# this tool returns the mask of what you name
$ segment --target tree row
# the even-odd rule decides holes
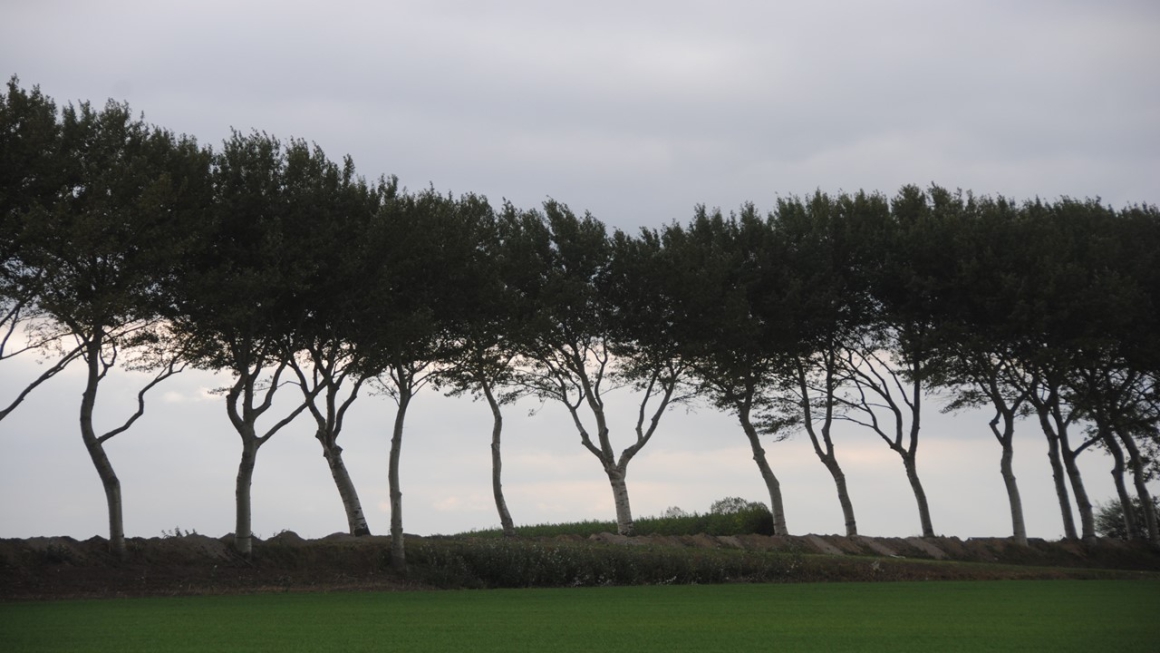
[[[388,465],[393,565],[405,566],[400,469],[407,408],[424,388],[485,399],[491,410],[493,492],[504,532],[514,529],[501,489],[503,407],[522,397],[535,396],[566,409],[581,440],[608,478],[621,534],[634,531],[627,470],[676,403],[706,402],[735,416],[768,491],[775,535],[788,533],[779,481],[764,446],[797,434],[807,437],[834,482],[848,536],[859,530],[831,429],[841,421],[860,425],[898,455],[913,493],[923,536],[936,533],[917,466],[923,410],[982,406],[994,413],[987,427],[997,444],[1015,540],[1026,544],[1022,505],[1012,467],[1014,427],[1036,422],[1045,436],[1066,537],[1091,541],[1096,534],[1092,506],[1075,460],[1086,450],[1110,454],[1120,503],[1152,505],[1147,483],[1157,472],[1157,308],[1160,304],[1160,213],[1151,204],[1113,209],[1093,200],[1022,201],[907,185],[892,197],[866,192],[783,198],[766,214],[747,204],[729,215],[699,206],[690,221],[625,234],[553,200],[533,209],[491,205],[484,197],[402,189],[393,177],[366,182],[349,158],[337,163],[305,141],[236,132],[215,150],[134,117],[126,104],[64,106],[12,79],[0,101],[0,361],[37,351],[49,359],[40,376],[0,407],[0,421],[41,384],[73,363],[88,372],[79,411],[81,436],[105,489],[112,550],[124,551],[119,481],[103,445],[142,417],[150,390],[189,367],[228,375],[222,403],[241,445],[236,488],[235,545],[245,555],[251,551],[250,487],[260,448],[294,419],[311,419],[354,535],[370,533],[339,442],[347,410],[369,386],[388,395],[396,404]],[[100,385],[117,366],[151,373],[130,416],[106,429],[93,423]],[[610,424],[604,400],[613,391],[632,392],[638,410],[631,424]],[[1125,528],[1160,543],[1155,514],[1124,509]],[[292,409],[278,413],[273,400],[293,392]]]

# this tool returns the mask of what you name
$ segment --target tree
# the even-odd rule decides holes
[[[283,184],[288,204],[288,235],[282,253],[306,273],[290,300],[300,323],[284,342],[283,354],[295,376],[308,410],[316,424],[315,438],[319,441],[344,509],[349,533],[356,536],[371,534],[357,491],[343,459],[343,449],[338,443],[345,417],[367,379],[360,371],[358,351],[348,339],[360,317],[359,294],[354,290],[364,278],[367,262],[374,252],[368,250],[366,240],[372,219],[385,197],[390,199],[396,190],[394,182],[385,180],[377,189],[356,176],[354,163],[348,156],[341,167],[327,159],[321,149],[299,141],[290,141],[285,149],[286,165]]]
[[[286,190],[287,157],[281,142],[261,132],[245,135],[235,132],[214,158],[212,208],[201,221],[194,251],[183,259],[168,288],[169,302],[166,318],[187,345],[183,357],[199,369],[228,372],[234,379],[224,390],[227,415],[243,446],[234,490],[236,499],[235,548],[247,558],[252,552],[251,486],[258,450],[309,406],[305,400],[266,427],[259,427],[259,421],[270,413],[293,355],[286,343],[292,340],[303,318],[297,311],[297,298],[308,272],[287,254],[286,246],[296,237],[288,216],[293,206]]]
[[[457,288],[471,283],[472,268],[464,263],[479,244],[468,212],[459,211],[454,199],[429,189],[417,194],[401,193],[383,204],[375,217],[368,237],[374,257],[361,290],[363,308],[349,338],[358,356],[360,371],[396,402],[388,467],[391,508],[391,565],[400,572],[406,568],[400,469],[405,420],[412,401],[420,390],[437,381],[441,366],[449,359],[453,338],[451,319],[457,312],[454,299]]]
[[[843,352],[843,364],[852,388],[839,399],[848,409],[841,417],[869,429],[900,457],[916,503],[923,537],[935,536],[928,501],[918,473],[917,458],[924,402],[933,392],[928,381],[938,360],[936,350],[940,323],[938,299],[949,284],[945,245],[954,240],[955,223],[946,221],[946,212],[934,210],[933,202],[947,198],[939,189],[932,189],[931,197],[914,185],[901,188],[884,215],[882,206],[870,207],[858,217],[866,224],[859,240],[865,272],[869,280],[873,308],[865,330],[861,331]]]
[[[46,357],[55,354],[48,366],[5,405],[0,405],[0,421],[12,412],[37,387],[53,377],[79,356],[83,348],[79,345],[65,347],[65,333],[44,316],[35,300],[44,278],[23,263],[21,250],[24,246],[23,225],[30,211],[43,209],[52,205],[60,186],[65,183],[61,128],[55,103],[35,87],[29,92],[20,88],[18,78],[9,79],[6,94],[0,94],[0,235],[0,309],[0,361],[7,361],[21,354],[37,352]]]
[[[129,429],[144,413],[146,392],[184,367],[179,360],[180,343],[174,343],[160,317],[161,295],[158,281],[167,277],[174,261],[183,258],[189,221],[207,198],[208,154],[193,142],[133,119],[128,106],[110,101],[101,112],[86,104],[66,107],[61,114],[59,150],[60,184],[52,198],[29,207],[22,217],[17,285],[36,289],[33,298],[38,313],[58,335],[75,341],[87,371],[80,409],[80,433],[104,488],[109,515],[110,549],[117,555],[125,553],[120,483],[104,448],[105,442]],[[119,361],[127,356],[129,369],[154,371],[155,375],[138,393],[136,411],[113,428],[99,432],[94,417],[100,384]]]
[[[777,252],[767,269],[775,273],[772,281],[764,285],[778,298],[767,297],[762,306],[775,308],[777,315],[769,316],[768,324],[780,319],[791,327],[766,341],[773,354],[785,353],[786,366],[778,393],[772,400],[771,423],[777,428],[799,426],[807,433],[816,455],[833,477],[844,519],[847,537],[857,535],[856,520],[845,476],[838,461],[831,433],[845,406],[839,395],[853,373],[846,369],[847,352],[858,343],[869,327],[871,305],[860,249],[854,245],[862,237],[854,231],[865,213],[886,208],[883,200],[862,194],[832,198],[818,192],[806,202],[796,198],[780,200],[771,224]]]
[[[947,339],[942,343],[948,350],[947,363],[941,366],[939,384],[956,392],[947,410],[971,406],[990,406],[996,413],[988,425],[1001,448],[1000,470],[1008,496],[1014,541],[1026,547],[1027,538],[1021,498],[1013,468],[1015,422],[1028,403],[1029,383],[1018,378],[1028,372],[1020,363],[1018,348],[1021,335],[1018,322],[1011,318],[1013,307],[1017,306],[1020,287],[1027,273],[1026,262],[1019,249],[1027,234],[1018,206],[1004,198],[966,198],[931,189],[943,197],[935,200],[936,206],[964,221],[964,231],[952,254],[956,266],[952,283],[943,299]]]
[[[515,280],[518,290],[539,309],[520,336],[520,384],[533,395],[563,404],[571,417],[584,447],[599,461],[610,483],[617,515],[618,533],[632,535],[633,522],[626,480],[629,463],[652,438],[666,409],[680,397],[678,389],[683,377],[683,366],[678,360],[661,354],[629,329],[627,316],[637,310],[630,288],[626,284],[630,257],[640,252],[623,236],[618,238],[619,247],[608,237],[604,225],[588,214],[580,218],[562,204],[546,201],[542,215],[531,211],[520,218],[521,233],[518,254],[525,272]],[[635,441],[617,454],[611,439],[611,429],[605,407],[605,394],[626,384],[637,390],[638,416]],[[620,253],[619,272],[614,271],[615,252]],[[609,293],[619,293],[620,304],[615,306]]]
[[[462,282],[450,290],[455,294],[446,303],[455,310],[448,318],[449,344],[444,367],[437,380],[452,395],[472,394],[473,399],[485,399],[492,415],[492,428],[490,445],[492,494],[505,537],[515,537],[516,531],[502,488],[502,457],[503,407],[521,395],[515,380],[518,333],[525,327],[534,309],[516,290],[513,280],[518,273],[516,258],[507,248],[519,248],[520,212],[507,203],[498,219],[485,198],[468,195],[459,200],[456,209],[464,214],[465,225],[477,242],[461,262],[468,270]]]
[[[758,216],[752,205],[745,205],[739,214],[724,218],[718,210],[711,214],[699,206],[687,229],[675,224],[666,228],[662,236],[670,273],[666,282],[655,290],[659,301],[670,302],[679,318],[671,328],[682,360],[689,365],[699,391],[718,407],[734,413],[747,439],[770,497],[774,535],[788,535],[780,484],[768,462],[754,418],[767,408],[784,365],[785,355],[767,346],[772,334],[783,333],[790,328],[787,317],[767,304],[778,295],[764,269],[774,261],[768,225]],[[785,341],[780,335],[774,341]]]

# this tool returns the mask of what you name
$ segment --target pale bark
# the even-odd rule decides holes
[[[1102,441],[1113,458],[1114,464],[1111,472],[1119,501],[1121,505],[1123,524],[1128,538],[1135,538],[1138,529],[1124,477],[1126,467],[1123,452],[1109,431],[1100,427],[1096,428],[1100,428]]]
[[[1053,481],[1060,509],[1066,539],[1073,540],[1078,539],[1074,518],[1071,508],[1071,500],[1067,485],[1066,473],[1062,461],[1058,435],[1048,434],[1048,457],[1052,471]]]
[[[341,386],[348,379],[350,367],[349,361],[341,361],[332,353],[320,348],[309,348],[312,367],[312,379],[308,379],[306,374],[295,358],[290,358],[289,364],[299,379],[299,385],[310,412],[315,420],[317,428],[315,437],[319,441],[343,506],[348,525],[348,532],[354,536],[362,536],[370,533],[357,491],[342,458],[343,449],[337,442],[346,412],[356,399],[363,381],[361,377],[354,381],[348,396],[340,401]],[[324,411],[318,407],[316,397],[320,394],[324,395]]]
[[[400,468],[401,450],[406,412],[411,398],[411,390],[400,383],[397,399],[397,409],[392,432],[388,473],[391,515],[391,523],[390,527],[391,539],[390,559],[392,568],[397,571],[405,571],[406,565],[402,507],[402,496],[400,482]]]
[[[1154,546],[1160,546],[1160,527],[1157,523],[1156,512],[1153,508],[1152,497],[1147,487],[1147,475],[1140,452],[1131,435],[1116,431],[1129,455],[1128,465],[1132,472],[1134,485],[1143,510],[1144,526],[1143,530],[1148,541]]]
[[[1039,386],[1046,391],[1046,396],[1040,395],[1036,388],[1027,395],[1035,408],[1041,426],[1049,445],[1048,456],[1050,461],[1066,537],[1075,540],[1077,536],[1066,482],[1070,483],[1080,518],[1080,538],[1087,543],[1095,543],[1094,514],[1083,483],[1081,474],[1075,460],[1082,448],[1078,451],[1072,450],[1068,436],[1069,426],[1072,420],[1071,414],[1065,416],[1062,408],[1058,382],[1047,380]]]
[[[343,448],[328,437],[325,431],[320,431],[315,435],[320,442],[334,481],[343,504],[348,523],[348,530],[351,535],[358,536],[369,535],[370,533],[357,491],[343,461],[342,456]]]
[[[992,431],[1001,444],[1002,452],[1000,470],[1007,491],[1012,522],[1013,536],[1015,543],[1022,546],[1028,546],[1027,536],[1021,499],[1015,475],[1013,471],[1013,450],[1014,416],[1010,411],[1000,411],[990,423]],[[1004,422],[1001,432],[998,427],[1000,421]]]
[[[587,354],[574,350],[566,357],[564,364],[541,359],[550,371],[556,387],[546,394],[562,402],[566,407],[581,438],[581,444],[599,460],[609,480],[617,516],[618,534],[630,536],[635,532],[626,481],[628,464],[655,434],[661,418],[672,401],[682,369],[671,364],[654,369],[648,383],[644,385],[638,408],[638,417],[635,428],[636,440],[616,457],[612,444],[600,386],[603,382],[610,354],[602,347]],[[578,412],[581,404],[586,404],[597,425],[595,443]],[[587,361],[590,354],[596,361],[595,371],[589,373]],[[649,404],[654,397],[658,399],[657,405],[650,413]]]
[[[125,539],[123,523],[123,510],[120,482],[103,447],[106,441],[127,430],[143,415],[145,408],[145,396],[148,391],[165,379],[180,371],[173,361],[137,393],[137,410],[121,425],[100,435],[96,431],[93,419],[99,385],[116,358],[116,348],[112,348],[111,360],[107,361],[102,358],[105,342],[103,333],[99,331],[83,345],[87,367],[86,389],[83,393],[80,414],[80,426],[83,441],[101,481],[106,498],[109,524],[109,546],[112,553],[119,557],[125,554]]]
[[[255,438],[245,438],[243,442],[243,451],[240,459],[235,488],[236,512],[234,545],[236,550],[247,558],[252,557],[252,539],[251,488],[257,453],[261,443]]]
[[[780,485],[767,460],[756,429],[752,424],[750,417],[751,406],[746,402],[738,406],[738,417],[743,430],[751,446],[753,453],[753,458],[758,467],[770,497],[773,523],[773,535],[788,535]]]
[[[102,342],[99,335],[87,342],[85,354],[87,366],[86,386],[82,396],[80,412],[80,425],[82,438],[102,484],[107,504],[109,528],[109,549],[115,555],[121,558],[125,553],[125,545],[121,493],[119,480],[103,448],[103,442],[96,434],[93,422],[93,416],[99,383],[102,377],[101,362]]]
[[[856,521],[844,474],[837,460],[833,442],[830,434],[833,420],[834,392],[835,381],[833,373],[834,359],[828,354],[825,358],[825,406],[820,429],[815,428],[811,395],[807,380],[807,371],[802,361],[798,362],[797,373],[798,391],[803,414],[803,424],[816,454],[833,478],[844,520],[846,536],[851,537],[858,536]]]
[[[235,549],[248,559],[252,554],[251,486],[258,449],[283,427],[293,421],[308,405],[304,402],[259,437],[256,426],[258,419],[271,407],[275,393],[279,386],[281,375],[287,364],[281,362],[272,374],[269,385],[264,391],[257,388],[258,380],[262,373],[264,362],[260,360],[257,364],[244,367],[227,393],[226,402],[227,414],[242,443],[242,451],[235,487],[236,519],[234,537]],[[258,394],[263,395],[258,403]]]
[[[485,381],[480,384],[493,415],[493,425],[491,445],[490,444],[492,463],[492,482],[493,496],[503,532],[506,537],[515,537],[515,527],[503,494],[501,477],[502,472],[501,440],[503,424],[503,418],[501,408],[492,391],[489,383]]]
[[[1081,533],[1081,539],[1086,543],[1092,544],[1096,543],[1096,535],[1094,513],[1094,509],[1086,491],[1076,459],[1082,449],[1072,451],[1068,441],[1067,429],[1063,429],[1060,433],[1061,453],[1075,499],[1077,509],[1080,517]]]
[[[928,501],[917,470],[917,451],[921,426],[921,412],[923,392],[921,363],[911,363],[909,390],[895,369],[873,352],[859,352],[851,350],[847,353],[845,364],[858,393],[857,397],[842,402],[867,416],[862,420],[846,414],[843,418],[870,429],[880,437],[901,459],[916,502],[923,537],[935,537]],[[894,417],[893,435],[887,434],[887,428],[879,419],[875,408],[885,408]],[[878,401],[867,396],[867,391],[877,396]],[[910,415],[908,428],[904,412]]]
[[[613,467],[606,470],[612,489],[617,518],[618,534],[629,536],[634,535],[634,526],[626,482],[626,470],[617,467]]]
[[[912,489],[920,516],[920,521],[923,537],[935,537],[926,495],[917,472],[915,459],[913,455],[903,455],[902,458],[907,477]]]

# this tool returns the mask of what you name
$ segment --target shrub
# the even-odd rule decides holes
[[[470,538],[449,540],[422,540],[408,546],[408,562],[413,576],[438,587],[497,588],[664,584],[715,583],[735,581],[770,581],[787,579],[801,567],[797,553],[615,545],[594,543],[521,541],[501,538]]]
[[[1095,527],[1098,534],[1104,537],[1126,540],[1134,538],[1146,539],[1144,506],[1140,498],[1136,497],[1131,500],[1131,507],[1136,523],[1136,532],[1129,536],[1124,521],[1122,504],[1118,499],[1097,505],[1095,520]],[[1160,519],[1160,500],[1153,496],[1151,505],[1155,515]]]

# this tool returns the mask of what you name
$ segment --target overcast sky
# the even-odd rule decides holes
[[[363,176],[396,175],[406,187],[477,193],[530,208],[551,197],[623,230],[688,220],[696,203],[730,210],[747,201],[768,210],[779,195],[866,190],[892,195],[904,184],[938,185],[1018,198],[1099,197],[1113,206],[1160,201],[1160,3],[1145,1],[630,2],[83,2],[7,0],[0,9],[0,71],[63,102],[126,100],[149,121],[217,146],[233,129],[313,140],[335,159],[350,153]],[[233,485],[240,445],[213,390],[229,380],[189,372],[159,388],[145,419],[107,445],[124,490],[126,531],[130,536],[154,536],[175,526],[217,536],[233,530]],[[74,366],[0,424],[0,537],[107,534],[104,498],[76,427],[82,372]],[[403,486],[407,532],[448,533],[498,524],[490,498],[487,407],[427,393],[416,400],[405,437]],[[634,514],[657,514],[670,505],[702,511],[724,495],[768,500],[744,437],[732,418],[704,407],[668,413],[657,436],[628,469]],[[525,402],[509,410],[504,485],[517,523],[614,517],[611,492],[596,460],[582,448],[562,408]],[[940,416],[931,411],[918,456],[937,532],[961,536],[1009,535],[1010,522],[998,467],[999,451],[982,412]],[[308,423],[302,420],[260,450],[254,484],[254,530],[264,537],[286,528],[315,537],[346,528],[342,507]],[[849,428],[837,439],[862,533],[905,536],[920,530],[899,458],[872,436]],[[840,533],[843,524],[831,481],[803,437],[765,447],[784,492],[791,532]],[[374,532],[386,532],[389,522],[386,464],[392,403],[381,396],[361,399],[342,443]],[[1062,534],[1041,433],[1025,421],[1017,437],[1016,464],[1031,536],[1054,538]],[[1111,498],[1110,459],[1086,452],[1081,458],[1093,499]],[[100,396],[107,420],[132,409],[134,378],[117,377]],[[36,367],[32,357],[0,370],[0,398],[11,396]],[[632,424],[626,412],[613,425],[615,442],[627,447]]]

